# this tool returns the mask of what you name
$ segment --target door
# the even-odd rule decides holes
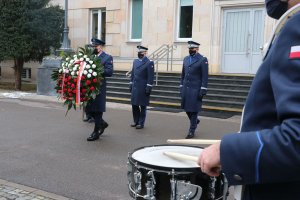
[[[262,61],[262,56],[260,48],[263,44],[264,20],[264,8],[251,8],[249,9],[237,9],[225,10],[224,15],[224,33],[223,40],[222,67],[222,72],[227,73],[244,73],[255,74]]]

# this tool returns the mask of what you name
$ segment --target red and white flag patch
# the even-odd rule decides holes
[[[300,59],[300,46],[292,46],[291,49],[290,55],[290,59]]]

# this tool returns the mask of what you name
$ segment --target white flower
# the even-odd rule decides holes
[[[73,58],[71,61],[70,59],[70,63],[74,63],[74,62]]]
[[[87,78],[91,78],[92,75],[91,74],[87,74]]]
[[[71,71],[71,75],[74,76],[75,74],[74,70],[72,73]]]
[[[92,68],[95,69],[96,67],[95,63],[94,65],[93,63]]]
[[[91,60],[88,62],[91,64],[93,64],[93,61]]]
[[[66,61],[69,61],[71,59],[68,57],[67,56]]]
[[[91,73],[94,71],[91,69],[89,69],[88,72]]]
[[[77,67],[75,65],[73,68],[73,71],[76,71],[77,69]]]
[[[65,73],[69,73],[69,70],[67,69],[64,70]]]
[[[76,53],[73,57],[73,58],[77,58],[77,57]]]
[[[89,56],[85,55],[82,57],[86,58]]]
[[[86,66],[86,69],[90,69],[91,67],[88,63]]]
[[[80,66],[77,64],[74,66],[78,68]]]
[[[84,59],[87,61],[90,61],[90,59],[88,58]]]
[[[78,59],[81,61],[82,61],[85,59],[83,58]]]
[[[97,76],[97,72],[93,72],[92,74],[93,76]]]
[[[59,69],[59,73],[62,73],[63,69]]]
[[[84,75],[88,74],[88,72],[89,71],[85,70],[83,72]]]
[[[84,54],[80,53],[77,55],[81,56]]]

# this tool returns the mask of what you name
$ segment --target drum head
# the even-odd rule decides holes
[[[154,169],[158,168],[167,169],[193,169],[197,168],[197,171],[199,167],[196,162],[192,161],[186,161],[174,159],[164,155],[164,152],[172,152],[184,154],[198,157],[202,151],[202,148],[198,147],[189,146],[171,145],[161,145],[157,146],[143,147],[139,149],[138,149],[132,153],[131,158],[136,162],[141,165],[143,165],[154,168]]]

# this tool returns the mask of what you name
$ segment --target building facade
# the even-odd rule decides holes
[[[175,45],[176,49],[173,56],[174,64],[173,71],[181,71],[181,60],[188,54],[186,42],[193,39],[201,44],[199,52],[208,57],[210,64],[210,73],[222,73],[255,74],[257,69],[261,62],[262,57],[260,49],[269,38],[275,23],[274,21],[267,17],[264,6],[264,0],[144,0],[77,0],[75,1],[69,1],[69,19],[68,21],[70,30],[69,35],[73,49],[88,43],[92,37],[97,37],[106,41],[106,51],[114,56],[117,69],[129,69],[131,65],[131,61],[136,55],[136,46],[141,43],[149,48],[149,53],[154,51],[164,44]],[[53,4],[58,4],[64,7],[65,0],[53,0]],[[162,65],[161,71],[167,70]]]
[[[130,70],[132,63],[132,59],[136,58],[136,46],[140,44],[149,47],[149,55],[163,45],[174,45],[172,68],[166,68],[166,58],[162,59],[157,71],[171,71],[180,72],[182,67],[182,60],[188,54],[187,41],[192,40],[196,41],[200,43],[200,53],[207,56],[210,64],[209,73],[250,74],[255,74],[263,56],[260,48],[266,43],[276,22],[267,16],[264,6],[264,0],[144,0],[69,0],[68,7],[68,16],[69,36],[72,48],[75,50],[79,47],[89,43],[92,37],[100,38],[106,41],[106,45],[105,50],[114,57],[115,69],[126,70]],[[51,4],[59,4],[63,9],[65,4],[65,0],[52,0]]]

